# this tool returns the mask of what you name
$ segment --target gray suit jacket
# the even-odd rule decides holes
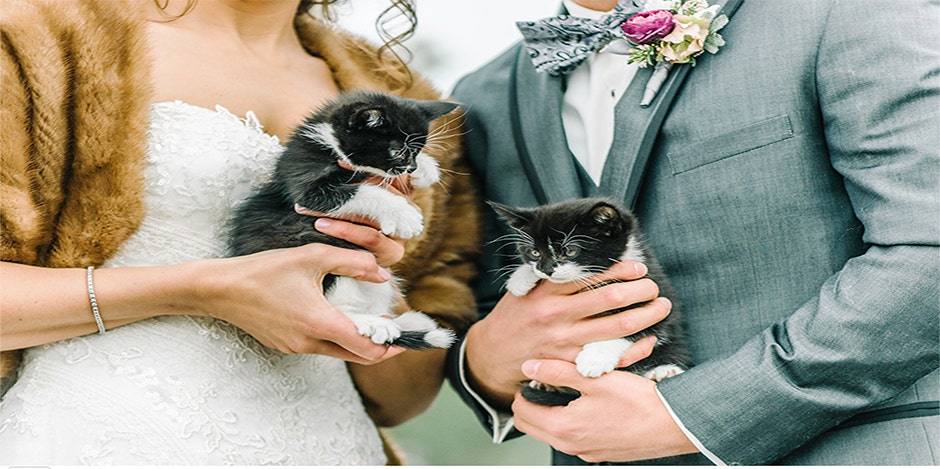
[[[486,198],[506,204],[527,206],[596,194],[618,197],[635,207],[650,245],[670,277],[682,304],[688,337],[697,367],[658,386],[684,425],[711,451],[727,463],[888,464],[938,464],[938,418],[940,347],[940,157],[940,40],[937,27],[938,3],[912,0],[887,3],[873,0],[744,0],[722,33],[728,43],[715,56],[702,56],[696,67],[676,66],[651,107],[638,106],[649,69],[640,71],[616,108],[616,134],[599,188],[586,183],[566,145],[560,112],[565,80],[534,72],[524,48],[517,45],[458,83],[453,96],[468,107],[468,151]],[[508,260],[489,244],[476,289],[484,315],[503,293],[494,272]],[[491,217],[486,228],[489,240],[502,235],[504,228]]]

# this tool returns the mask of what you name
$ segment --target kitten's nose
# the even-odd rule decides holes
[[[543,261],[538,263],[536,270],[539,275],[546,279],[552,276],[555,270],[556,265],[552,262],[547,262]]]

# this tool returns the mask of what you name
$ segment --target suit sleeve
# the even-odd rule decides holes
[[[866,252],[850,260],[820,287],[817,295],[784,319],[750,340],[728,358],[705,363],[659,385],[659,391],[682,424],[721,460],[731,464],[762,464],[774,461],[860,411],[894,397],[938,367],[940,300],[940,251],[938,245],[940,159],[938,153],[940,62],[938,29],[926,27],[928,18],[938,18],[937,2],[907,2],[887,12],[879,1],[835,1],[818,51],[816,86],[832,167],[841,174],[857,218],[863,223]],[[878,15],[877,40],[863,24],[870,24],[873,15]]]

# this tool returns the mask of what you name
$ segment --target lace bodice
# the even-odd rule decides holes
[[[163,316],[110,330],[104,335],[95,334],[28,349],[17,381],[0,403],[0,464],[101,465],[177,464],[182,465],[260,465],[385,464],[381,441],[341,360],[319,355],[285,355],[262,346],[247,334],[224,322],[201,317]],[[251,113],[242,119],[219,107],[213,110],[176,102],[153,104],[148,146],[145,199],[148,212],[139,230],[105,266],[118,267],[170,264],[224,255],[223,230],[230,210],[264,180],[282,148],[277,138],[266,134]]]

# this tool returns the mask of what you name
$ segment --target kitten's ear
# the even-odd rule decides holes
[[[532,212],[528,210],[520,208],[505,205],[490,201],[485,202],[492,207],[496,213],[514,229],[519,229],[531,223],[532,217]]]
[[[607,202],[597,202],[588,214],[592,223],[597,227],[603,235],[608,236],[618,232],[629,230],[631,220],[623,215],[617,207]]]
[[[387,121],[384,110],[380,108],[366,108],[355,111],[351,116],[348,121],[349,128],[362,129],[367,129],[378,128],[386,125]]]
[[[420,107],[424,112],[429,121],[436,119],[451,112],[459,107],[458,103],[443,101],[420,101]]]

